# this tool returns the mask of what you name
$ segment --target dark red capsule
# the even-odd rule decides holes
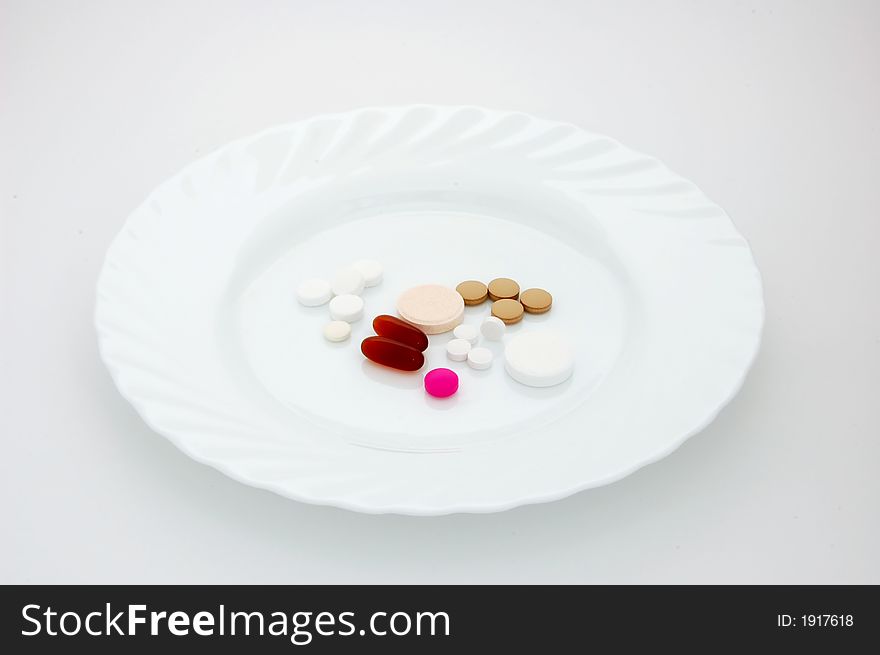
[[[372,325],[377,335],[385,337],[404,344],[416,349],[422,352],[426,350],[429,344],[427,335],[418,328],[396,317],[388,315],[381,315],[374,318]]]
[[[361,346],[362,354],[372,361],[396,369],[406,371],[414,371],[420,369],[424,363],[424,356],[421,351],[399,342],[383,336],[373,336],[363,340]]]

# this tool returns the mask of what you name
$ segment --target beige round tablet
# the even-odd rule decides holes
[[[492,315],[502,320],[507,325],[515,324],[522,319],[524,310],[523,306],[519,301],[510,299],[501,299],[493,303],[491,311]]]
[[[469,306],[478,305],[484,302],[488,296],[488,290],[486,285],[481,282],[473,280],[469,280],[461,283],[456,287],[456,291],[462,296],[465,304]]]
[[[522,292],[519,299],[526,312],[534,314],[539,314],[544,313],[550,310],[552,303],[552,295],[544,289],[536,288],[531,288]]]
[[[335,320],[326,324],[323,329],[323,334],[326,339],[331,342],[339,342],[347,340],[351,333],[351,326],[347,321]]]
[[[462,297],[456,290],[440,285],[429,284],[410,288],[399,297],[397,303],[397,311],[401,318],[419,328],[427,334],[438,334],[452,330],[457,326],[462,323],[464,314],[464,301]]]
[[[489,298],[493,301],[504,299],[511,299],[515,300],[519,297],[520,288],[517,282],[508,278],[496,278],[490,282],[487,289]]]

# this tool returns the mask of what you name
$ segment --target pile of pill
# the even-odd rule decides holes
[[[329,303],[329,310],[331,321],[324,326],[323,335],[330,342],[342,342],[349,338],[351,331],[351,324],[361,319],[363,315],[364,302],[360,295],[366,287],[373,287],[381,283],[383,276],[383,266],[377,260],[361,259],[344,268],[338,270],[331,280],[319,278],[310,278],[300,283],[296,289],[296,298],[301,305],[308,307],[317,307]]]
[[[548,312],[552,305],[552,295],[544,289],[533,288],[520,292],[520,284],[509,278],[496,278],[487,285],[477,280],[466,280],[455,287],[466,306],[477,306],[488,300],[492,301],[491,314],[483,320],[479,333],[473,326],[460,325],[454,329],[453,338],[447,345],[447,357],[453,361],[467,361],[471,367],[480,370],[488,369],[491,365],[493,357],[491,350],[483,347],[475,347],[480,334],[489,341],[503,341],[507,326],[521,322],[524,313],[541,314]],[[529,386],[550,386],[560,383],[569,377],[573,363],[573,355],[566,359],[567,347],[557,344],[565,344],[565,340],[558,335],[548,332],[528,332],[511,339],[505,349],[505,369],[512,378]]]
[[[373,325],[376,336],[367,337],[362,341],[361,348],[363,355],[373,362],[402,371],[417,371],[424,365],[424,352],[429,345],[428,335],[415,325],[390,315],[381,315],[374,318]],[[425,389],[430,395],[441,398],[448,397],[458,390],[458,377],[455,372],[444,368],[431,370],[424,378]]]
[[[489,342],[504,342],[505,370],[511,378],[527,386],[544,387],[560,384],[571,376],[574,362],[574,351],[562,335],[551,331],[524,331],[509,337],[504,336],[508,327],[521,322],[525,314],[543,314],[551,310],[553,296],[544,289],[532,288],[521,291],[518,283],[511,278],[496,278],[487,283],[467,279],[454,289],[438,284],[424,284],[407,289],[398,298],[396,306],[398,317],[385,314],[376,316],[372,323],[375,335],[363,339],[360,352],[370,361],[400,371],[419,371],[424,365],[426,352],[430,345],[428,335],[436,335],[452,331],[454,337],[445,344],[446,357],[452,362],[465,362],[476,371],[490,369],[494,358],[492,349],[478,345],[481,338]],[[323,333],[328,341],[337,342],[349,339],[352,324],[363,316],[364,302],[360,296],[364,288],[380,284],[383,274],[383,266],[375,260],[360,260],[336,273],[332,280],[310,279],[301,283],[296,290],[297,299],[303,306],[314,307],[329,303],[331,321],[324,326]],[[452,369],[436,367],[424,376],[424,388],[433,397],[444,398],[455,394],[459,387],[459,377]],[[464,323],[465,308],[479,305],[491,300],[491,310],[478,327]]]
[[[488,299],[492,301],[491,315],[503,321],[507,325],[518,323],[523,317],[524,313],[541,314],[548,312],[552,305],[552,295],[544,289],[533,288],[520,292],[519,284],[514,280],[507,278],[496,278],[486,285],[481,282],[473,280],[464,281],[457,286],[456,290],[461,296],[466,305],[473,306],[481,304]]]

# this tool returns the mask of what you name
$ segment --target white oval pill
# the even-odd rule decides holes
[[[447,357],[453,361],[465,361],[471,348],[471,344],[469,341],[462,339],[452,339],[446,346]]]
[[[367,259],[362,259],[353,263],[352,267],[359,271],[364,279],[364,283],[366,287],[372,287],[381,283],[383,276],[383,267],[381,263],[375,260]]]
[[[339,320],[334,320],[326,324],[323,330],[323,335],[328,341],[335,342],[340,342],[348,339],[351,333],[351,325],[347,322]]]
[[[458,339],[463,339],[469,341],[472,345],[477,343],[479,336],[479,331],[475,326],[468,324],[461,324],[454,329],[453,332],[454,337]]]
[[[332,290],[335,295],[344,295],[348,294],[355,295],[359,295],[364,290],[364,277],[358,270],[353,267],[348,267],[337,272],[332,281]]]
[[[506,370],[513,379],[527,386],[540,387],[552,386],[565,381],[571,376],[574,364],[574,351],[566,338],[553,331],[522,332],[507,342],[504,353]]]
[[[470,350],[467,356],[467,362],[473,369],[480,370],[484,370],[491,367],[493,359],[493,354],[488,348],[482,347],[477,347]]]
[[[362,317],[364,305],[364,301],[359,296],[350,294],[338,295],[331,300],[329,306],[330,314],[333,319],[350,323],[358,320]]]
[[[330,282],[326,280],[317,278],[313,278],[304,281],[297,286],[296,291],[296,297],[299,303],[305,306],[311,307],[323,305],[328,302],[333,295]]]
[[[492,341],[499,341],[503,338],[506,328],[505,323],[500,319],[493,316],[488,316],[483,322],[480,329],[485,338]]]

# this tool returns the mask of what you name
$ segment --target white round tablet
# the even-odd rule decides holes
[[[506,370],[513,379],[525,385],[535,387],[546,387],[555,385],[565,381],[571,376],[574,364],[574,351],[566,338],[554,331],[533,331],[518,334],[506,343],[504,353]]]
[[[364,277],[355,267],[348,267],[337,272],[332,281],[332,290],[335,295],[344,295],[349,294],[354,295],[358,295],[364,290]]]
[[[333,295],[330,282],[326,280],[318,278],[313,278],[304,281],[297,286],[296,291],[296,297],[299,303],[305,306],[311,307],[323,305],[328,302]]]
[[[448,358],[453,361],[465,361],[471,348],[471,344],[469,341],[462,339],[453,339],[447,343],[446,350]]]
[[[347,322],[339,320],[335,320],[327,323],[323,330],[323,335],[328,341],[335,342],[340,342],[348,339],[351,333],[351,325]]]
[[[329,305],[330,315],[334,320],[343,321],[350,323],[358,320],[362,317],[364,305],[364,301],[359,296],[351,294],[338,295],[331,300]]]
[[[482,347],[477,347],[470,350],[467,355],[467,362],[471,368],[478,370],[484,370],[491,367],[493,359],[493,354],[488,348]]]
[[[364,283],[366,287],[372,287],[377,285],[382,282],[384,268],[381,263],[375,260],[367,259],[362,259],[353,263],[352,267],[359,271],[364,279]]]
[[[500,319],[494,316],[490,316],[483,320],[480,330],[485,338],[492,341],[501,341],[504,335],[506,327],[505,323]]]
[[[469,341],[472,345],[477,343],[479,336],[479,331],[475,326],[468,324],[462,324],[454,328],[453,333],[454,337],[458,339],[463,339]]]

